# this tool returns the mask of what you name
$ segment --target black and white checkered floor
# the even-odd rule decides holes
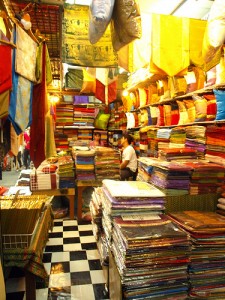
[[[36,300],[79,300],[108,299],[105,282],[106,281],[101,264],[96,242],[92,230],[92,225],[89,223],[81,223],[74,220],[63,220],[59,219],[54,221],[53,231],[49,235],[49,240],[46,246],[43,259],[46,269],[49,274],[49,284],[48,288],[43,288],[40,283],[36,283]],[[6,282],[7,300],[25,300],[25,278],[19,269],[12,269]]]

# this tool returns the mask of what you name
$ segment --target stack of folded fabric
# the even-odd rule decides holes
[[[57,121],[56,126],[58,125],[62,126],[69,125],[73,125],[73,107],[69,104],[60,104],[56,106],[56,119]]]
[[[82,180],[86,181],[91,180],[95,180],[95,174],[94,163],[95,151],[93,150],[83,150],[85,151],[80,150],[76,150],[73,152],[74,160],[75,158],[76,174],[76,179],[82,181]]]
[[[191,236],[191,243],[192,243],[190,255],[190,262],[188,270],[190,283],[189,297],[196,299],[200,298],[203,299],[224,299],[225,291],[225,255],[224,257],[225,249],[225,217],[214,212],[186,211],[180,212],[170,213],[170,218]]]
[[[118,217],[113,220],[112,250],[119,273],[121,277],[122,287],[122,295],[123,299],[187,299],[188,287],[189,289],[187,270],[188,269],[190,244],[188,234],[181,230],[177,225],[170,221],[166,215],[159,214],[147,215],[141,217],[131,215]]]
[[[75,126],[81,126],[90,127],[94,127],[94,125],[95,117],[97,116],[99,109],[94,107],[88,107],[85,105],[75,105],[74,108],[74,122],[73,122]]]
[[[97,180],[110,179],[120,179],[120,154],[118,150],[112,148],[106,147],[96,147],[95,150],[95,172],[96,178]]]
[[[100,187],[96,187],[98,188],[95,188],[92,194],[91,200],[89,205],[90,209],[90,210],[92,225],[93,234],[96,240],[97,241],[98,241],[101,235],[102,231],[102,199],[103,197],[102,190]]]
[[[208,154],[210,157],[211,162],[212,161],[211,158],[213,156],[215,156],[215,160],[217,157],[222,162],[225,157],[225,126],[217,126],[213,125],[211,126],[207,126],[206,133],[206,158],[209,159]]]
[[[186,129],[186,134],[185,147],[189,148],[196,149],[198,158],[200,159],[204,159],[205,155],[206,145],[206,135],[205,137],[206,127],[204,126],[200,126],[194,125],[192,126],[187,126]]]
[[[192,171],[190,181],[190,188],[189,192],[191,195],[204,194],[213,193],[217,193],[219,189],[223,184],[225,179],[225,166],[220,165],[215,163],[211,163],[203,160],[201,161],[197,160],[199,161],[185,162],[185,165],[191,167]]]
[[[157,132],[158,151],[165,148],[169,148],[170,138],[171,130],[173,129],[167,128],[159,128]]]
[[[78,132],[78,140],[81,140],[85,142],[86,140],[86,142],[90,142],[92,139],[92,130],[90,129],[79,129]]]
[[[164,149],[159,151],[158,154],[160,159],[163,160],[169,161],[176,160],[182,160],[186,159],[193,160],[197,159],[197,152],[195,149],[187,148],[173,148],[171,149]]]
[[[170,143],[169,147],[172,148],[185,148],[186,132],[184,127],[176,127],[172,129],[170,135]]]
[[[71,188],[75,187],[75,181],[74,166],[74,162],[72,158],[72,156],[68,155],[67,156],[63,156],[58,158],[58,168],[57,172],[59,176],[59,188]]]
[[[56,130],[54,134],[54,136],[56,148],[57,151],[64,150],[65,150],[69,149],[68,136],[68,135],[63,132],[59,131],[61,130]]]
[[[153,157],[157,157],[158,155],[158,151],[157,134],[158,128],[150,128],[147,132],[148,141],[149,147],[148,156]]]
[[[153,169],[156,164],[157,166],[159,162],[157,158],[143,157],[139,157],[138,160],[138,173],[137,178],[138,180],[146,182],[150,182],[151,181],[151,177],[153,170]]]
[[[153,170],[151,178],[151,183],[152,183],[158,187],[165,189],[186,190],[187,194],[189,189],[191,172],[192,168],[181,163],[178,163],[173,161],[171,162],[161,161],[153,167]]]

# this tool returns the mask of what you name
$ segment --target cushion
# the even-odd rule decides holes
[[[185,99],[184,102],[187,110],[189,122],[192,123],[195,121],[196,115],[194,100],[190,99]]]
[[[106,114],[102,112],[99,112],[95,120],[94,124],[95,128],[100,129],[106,130],[108,125],[109,117],[110,119],[110,114]]]
[[[174,103],[171,103],[171,125],[177,125],[179,121],[179,111],[178,104],[176,102],[172,102]]]
[[[207,101],[207,115],[206,120],[209,121],[215,120],[216,116],[217,108],[216,99],[214,94],[210,94],[208,95],[204,95],[204,97]]]
[[[177,101],[179,112],[179,117],[180,115],[178,125],[182,125],[186,124],[190,122],[188,117],[188,113],[184,102],[181,100],[177,100],[176,103]]]
[[[207,114],[207,101],[206,99],[202,97],[197,95],[193,95],[192,97],[194,100],[195,107],[196,113],[196,115],[195,122],[204,121],[206,120]]]
[[[216,98],[217,107],[216,120],[224,120],[225,118],[225,91],[223,90],[215,90],[217,89],[213,90],[214,94],[215,94]]]

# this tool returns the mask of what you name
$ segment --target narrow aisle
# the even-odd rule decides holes
[[[73,220],[69,220],[55,219],[53,230],[49,235],[49,240],[46,246],[43,258],[44,264],[49,275],[49,284],[48,288],[43,288],[43,284],[37,282],[36,294],[37,300],[92,300],[109,299],[105,287],[105,279],[101,264],[96,242],[92,230],[92,225],[86,222],[84,223]],[[25,283],[24,278],[19,270],[12,269],[10,276],[6,282],[7,296],[7,300],[19,300],[26,299],[25,294]]]

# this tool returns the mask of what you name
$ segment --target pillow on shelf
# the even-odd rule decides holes
[[[179,111],[178,104],[176,102],[172,102],[174,103],[171,103],[171,125],[177,125],[179,121]]]
[[[159,111],[158,107],[152,106],[150,108],[150,112],[152,125],[156,125],[157,124],[157,120],[159,112]]]
[[[195,122],[205,121],[207,116],[207,101],[206,99],[202,97],[197,95],[194,95],[192,96],[194,101],[195,106],[196,114]]]
[[[216,97],[217,111],[216,116],[216,120],[225,120],[225,91],[223,90],[215,90],[217,89],[213,90],[214,93]]]
[[[164,106],[164,115],[165,125],[167,126],[171,125],[171,105],[167,104],[165,105]]]
[[[189,101],[189,99],[185,99],[184,101],[187,111],[190,124],[191,123],[193,123],[195,121],[196,115],[194,100],[190,99]]]
[[[179,118],[180,116],[179,120],[178,125],[182,125],[186,124],[190,122],[188,117],[188,113],[184,102],[181,100],[177,100],[176,103],[177,101],[179,112]]]
[[[158,105],[159,112],[157,120],[157,126],[165,126],[164,117],[164,106],[162,105]]]
[[[110,114],[106,114],[102,112],[99,112],[95,120],[94,124],[95,128],[100,129],[106,130],[108,125],[109,117],[110,119]]]
[[[207,101],[207,115],[206,119],[207,121],[211,121],[215,120],[217,111],[217,107],[215,95],[213,94],[206,95],[208,94],[204,95],[204,97]]]

